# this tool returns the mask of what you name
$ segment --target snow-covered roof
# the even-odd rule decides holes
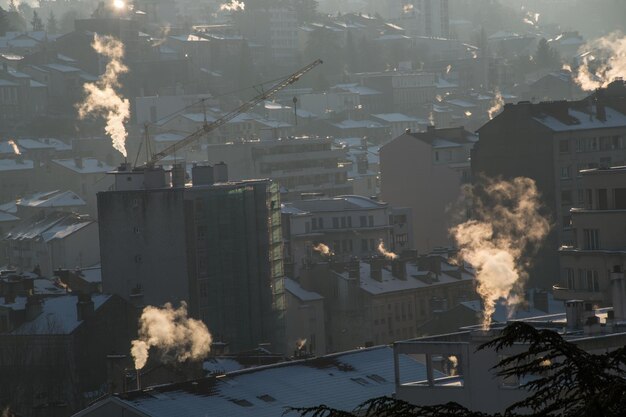
[[[5,239],[10,240],[19,240],[42,239],[46,242],[56,239],[62,239],[95,222],[83,216],[78,216],[72,213],[56,212],[44,218],[36,221],[27,220],[21,223],[6,234]]]
[[[458,147],[462,147],[462,145],[445,139],[439,138],[435,138],[432,143],[432,145],[433,149],[454,148]]]
[[[73,67],[67,65],[53,63],[44,65],[44,67],[55,70],[61,72],[67,73],[74,72],[78,72],[82,71],[79,68]]]
[[[44,207],[48,208],[59,207],[74,207],[86,205],[85,201],[72,191],[61,192],[57,190],[55,191],[43,192],[34,194],[30,196],[19,199],[16,203],[18,206],[43,208]]]
[[[150,417],[204,417],[209,413],[216,416],[265,417],[274,417],[282,415],[287,407],[305,407],[316,406],[323,403],[333,408],[349,411],[368,399],[391,395],[395,392],[393,348],[387,346],[381,346],[305,360],[289,362],[232,372],[220,377],[213,377],[182,383],[157,386],[146,390],[116,395],[93,405],[77,415],[88,415],[90,411],[110,402]],[[403,355],[398,355],[398,365],[406,377],[419,382],[426,379],[426,365]]]
[[[29,138],[25,139],[21,139],[17,140],[18,145],[23,148],[27,150],[46,149],[53,149],[58,151],[62,151],[71,150],[72,146],[58,139],[54,138],[42,138],[32,139]]]
[[[571,119],[566,123],[552,116],[536,117],[534,119],[550,129],[557,132],[572,131],[606,128],[626,127],[626,115],[623,114],[609,107],[606,107],[606,120],[598,119],[595,109],[590,113],[572,109],[568,109],[568,114]]]
[[[78,297],[71,295],[64,296],[47,298],[42,300],[42,312],[33,320],[23,324],[13,331],[13,333],[22,335],[45,334],[70,334],[83,322],[78,320],[76,304]],[[98,309],[112,296],[108,295],[95,295],[91,297],[94,304],[94,310]]]
[[[19,220],[19,218],[11,214],[6,212],[0,211],[0,223],[5,222],[13,222]]]
[[[400,122],[410,122],[427,124],[428,122],[426,120],[417,118],[400,113],[385,113],[381,114],[372,114],[372,116],[385,121],[389,123]]]
[[[316,213],[317,212],[338,212],[348,210],[356,210],[383,209],[387,207],[387,203],[382,203],[363,196],[353,195],[346,195],[329,198],[325,198],[298,200],[284,204],[285,207],[294,207],[304,212]]]
[[[314,301],[323,300],[322,296],[316,292],[308,291],[301,287],[299,283],[289,278],[284,278],[284,285],[286,290],[293,295],[302,301]]]
[[[451,270],[446,271],[442,267],[442,272],[437,277],[433,272],[419,270],[415,264],[409,262],[406,264],[407,272],[407,279],[405,280],[394,277],[388,265],[382,268],[382,282],[371,277],[371,271],[370,264],[366,262],[360,262],[360,283],[361,289],[372,295],[377,295],[394,292],[411,290],[455,283],[462,281],[474,280],[474,275],[464,268],[458,277],[451,275]],[[344,278],[348,279],[348,271],[339,274]]]
[[[32,160],[5,159],[0,159],[0,171],[13,171],[33,169],[34,168],[34,164]]]
[[[80,158],[79,164],[75,163],[78,161],[75,159],[64,159],[52,160],[52,162],[78,173],[84,174],[105,173],[109,172],[114,170],[114,168],[100,161],[95,158]]]
[[[340,129],[366,128],[382,128],[383,126],[381,123],[370,120],[357,120],[347,119],[337,123],[333,123],[333,127],[334,126]]]

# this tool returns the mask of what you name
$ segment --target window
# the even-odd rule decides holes
[[[608,200],[607,189],[598,189],[598,209],[601,210],[607,210],[608,208]]]
[[[319,218],[318,221],[319,230],[320,229],[324,229],[324,224],[323,220],[324,220],[323,218]]]
[[[341,228],[346,228],[346,217],[342,217],[341,220]]]
[[[317,219],[318,218],[312,218],[312,229],[315,230],[318,228]]]
[[[626,188],[619,188],[614,190],[614,199],[615,209],[626,209]]]
[[[366,239],[361,239],[361,251],[363,252],[367,252],[368,250],[368,240]]]
[[[583,229],[584,249],[589,250],[595,250],[599,249],[599,236],[598,229]]]
[[[352,217],[350,216],[348,217],[347,218],[347,225],[350,229],[352,226]]]
[[[574,270],[571,268],[565,268],[564,272],[568,290],[572,290],[576,289],[575,282],[575,277]]]
[[[563,179],[569,179],[571,176],[571,166],[564,166],[566,167],[561,167],[561,171],[560,178]]]
[[[360,216],[360,227],[366,227],[367,225],[367,220],[366,216]]]
[[[333,217],[332,221],[333,223],[333,228],[338,229],[339,227],[339,218],[337,217]]]
[[[570,190],[563,190],[561,193],[561,204],[564,206],[571,206],[572,204],[572,191]]]
[[[368,216],[368,223],[369,227],[373,227],[374,225],[374,220],[373,216]]]
[[[568,153],[569,151],[569,141],[567,140],[560,140],[559,145],[559,152],[562,153]]]

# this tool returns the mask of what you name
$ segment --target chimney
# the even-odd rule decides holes
[[[384,261],[384,260],[378,257],[373,257],[370,261],[370,277],[374,280],[381,282],[383,281],[382,276],[382,272]]]
[[[76,305],[77,311],[77,320],[80,321],[86,320],[93,316],[95,311],[94,304],[91,298],[91,294],[78,293],[78,300]]]
[[[184,188],[185,184],[185,163],[175,163],[172,167],[171,172],[171,176],[172,188]]]
[[[31,321],[38,317],[42,312],[42,302],[37,295],[29,295],[27,299],[25,307],[26,321]]]
[[[212,185],[214,182],[214,168],[209,165],[194,165],[192,171],[192,182],[194,186],[207,185]]]
[[[611,289],[613,306],[614,316],[616,321],[626,321],[626,284],[624,274],[621,265],[615,265],[610,276],[611,280]]]
[[[214,165],[213,168],[214,181],[217,183],[221,183],[228,182],[228,167],[223,161]]]
[[[392,274],[395,278],[406,281],[407,279],[407,268],[406,261],[400,258],[398,258],[394,260],[393,259],[391,264],[392,270]]]
[[[82,169],[83,167],[83,159],[79,157],[75,157],[77,158],[74,158],[74,163],[77,168]]]
[[[360,260],[357,258],[353,258],[349,261],[348,266],[348,270],[349,278],[354,279],[360,279]]]
[[[577,330],[581,329],[583,321],[583,316],[584,302],[581,300],[570,300],[566,302],[566,310],[567,330]]]

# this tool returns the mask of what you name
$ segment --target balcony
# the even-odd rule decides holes
[[[558,285],[553,285],[553,295],[555,300],[567,301],[568,300],[582,300],[592,302],[597,302],[601,303],[605,298],[604,292],[595,292],[587,290],[579,289],[572,289]]]

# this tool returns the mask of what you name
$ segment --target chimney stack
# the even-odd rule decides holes
[[[78,293],[78,299],[76,307],[77,307],[77,320],[80,321],[86,320],[93,316],[95,311],[94,304],[91,298],[91,294]]]
[[[171,172],[171,176],[172,188],[184,188],[185,184],[185,163],[175,163],[172,167]]]
[[[614,316],[616,321],[626,321],[626,280],[621,265],[615,265],[611,274],[611,288]]]
[[[28,295],[25,307],[26,320],[31,321],[38,317],[43,311],[42,306],[42,302],[37,295]]]
[[[217,183],[223,183],[228,182],[228,166],[223,161],[214,165],[213,168],[214,181]]]
[[[379,257],[373,257],[370,261],[370,277],[374,280],[381,282],[383,281],[382,275],[382,271],[384,262],[384,260]]]
[[[83,164],[83,159],[80,157],[75,157],[74,160],[75,166],[80,169],[82,169],[84,165]]]
[[[406,281],[407,279],[407,268],[406,261],[401,258],[397,258],[397,259],[392,260],[391,264],[392,270],[392,274],[395,278]]]
[[[351,258],[348,264],[348,270],[349,278],[354,279],[360,279],[360,260],[357,258]]]
[[[192,171],[192,182],[194,186],[207,185],[212,185],[214,182],[214,168],[209,165],[194,165]]]
[[[581,300],[570,300],[566,302],[566,312],[567,330],[577,330],[581,329],[583,321],[584,302]]]

